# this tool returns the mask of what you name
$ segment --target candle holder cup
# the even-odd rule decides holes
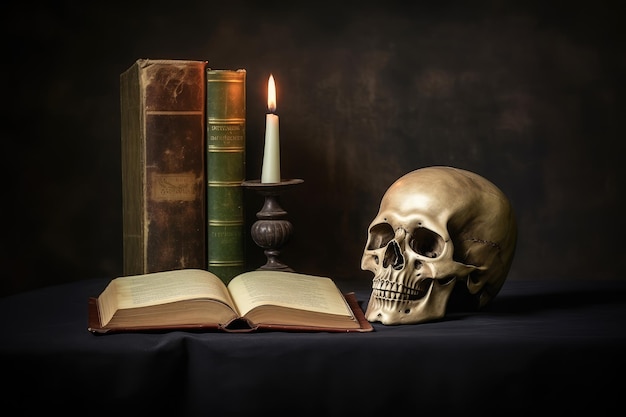
[[[303,183],[303,179],[290,179],[275,183],[263,183],[258,180],[243,181],[242,185],[247,188],[252,190],[264,197],[264,203],[262,209],[256,213],[257,221],[251,226],[251,236],[256,245],[263,249],[268,262],[259,268],[259,270],[285,271],[293,272],[293,270],[278,259],[282,248],[289,240],[293,232],[293,226],[287,218],[287,213],[280,205],[279,196],[295,185]]]

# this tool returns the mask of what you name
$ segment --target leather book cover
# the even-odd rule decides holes
[[[207,269],[227,283],[235,276],[243,272],[245,267],[245,237],[246,237],[243,187],[242,183],[245,179],[246,111],[246,70],[218,70],[207,68],[206,77],[207,149],[206,153],[207,191]]]
[[[120,76],[123,225],[123,270],[125,275],[130,275],[184,268],[206,268],[206,218],[205,123],[205,61],[139,59]]]

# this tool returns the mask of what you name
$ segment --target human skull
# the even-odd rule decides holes
[[[386,191],[381,201],[378,214],[369,226],[367,242],[362,256],[361,269],[373,272],[372,290],[365,314],[368,321],[388,325],[421,323],[443,318],[457,281],[463,282],[467,291],[461,291],[471,300],[476,310],[488,305],[502,287],[512,263],[517,237],[517,225],[510,202],[500,189],[483,177],[465,170],[443,166],[433,166],[412,171],[395,181]]]

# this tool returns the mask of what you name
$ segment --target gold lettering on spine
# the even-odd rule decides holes
[[[209,131],[209,147],[218,147],[236,142],[238,146],[242,147],[244,143],[245,137],[245,132],[243,124],[236,124],[234,125],[211,125]]]

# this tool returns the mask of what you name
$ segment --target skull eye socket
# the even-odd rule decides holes
[[[387,223],[380,223],[370,228],[370,238],[367,247],[368,250],[373,250],[385,247],[394,237],[394,233],[393,229],[391,225]]]
[[[435,258],[441,255],[443,251],[445,240],[440,235],[429,229],[422,227],[418,227],[412,231],[409,245],[413,251],[423,256],[430,258]]]

